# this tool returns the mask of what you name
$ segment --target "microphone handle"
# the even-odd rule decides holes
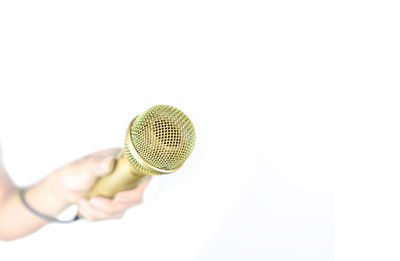
[[[108,198],[113,198],[118,192],[132,189],[136,187],[143,181],[150,177],[141,173],[135,169],[131,167],[126,159],[125,153],[121,153],[118,157],[115,164],[114,168],[110,174],[97,180],[94,185],[86,196],[89,199],[96,196]],[[78,213],[75,220],[83,217]]]
[[[87,199],[98,196],[108,198],[113,198],[118,192],[135,188],[137,186],[149,176],[141,173],[135,169],[131,167],[128,161],[127,161],[125,153],[121,153],[117,159],[114,168],[110,174],[97,180],[96,182],[87,195]]]

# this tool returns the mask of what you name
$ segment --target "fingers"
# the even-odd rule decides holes
[[[134,205],[136,205],[140,203],[141,202],[137,202],[136,204],[127,203],[115,202],[111,199],[96,197],[91,199],[90,198],[89,202],[93,207],[107,214],[112,215],[125,212],[126,210]]]
[[[136,188],[132,190],[117,193],[114,199],[103,198],[101,197],[95,197],[89,200],[82,200],[78,202],[79,210],[82,216],[89,221],[96,221],[115,218],[120,218],[127,209],[135,205],[142,203],[143,199],[143,194],[145,189],[150,181],[150,178],[149,178],[143,182]]]
[[[120,218],[123,216],[123,212],[113,212],[109,213],[93,206],[89,201],[85,200],[82,200],[78,202],[79,211],[80,213],[86,220],[91,221],[99,221],[107,219],[111,219]]]

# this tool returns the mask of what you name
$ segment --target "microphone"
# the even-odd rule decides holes
[[[132,120],[126,134],[124,148],[118,157],[113,171],[107,176],[100,178],[94,185],[88,193],[87,198],[98,196],[109,198],[113,198],[118,192],[135,188],[141,182],[150,176],[158,175],[169,174],[179,169],[192,152],[195,142],[196,137],[194,127],[189,118],[180,110],[172,106],[166,105],[159,105],[150,108]]]

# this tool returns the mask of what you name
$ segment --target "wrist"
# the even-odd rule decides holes
[[[26,191],[26,199],[29,204],[36,210],[46,215],[55,217],[72,204],[67,200],[67,199],[57,179],[54,175],[50,175],[45,179],[37,184]]]

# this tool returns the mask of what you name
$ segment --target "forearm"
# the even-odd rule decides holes
[[[30,234],[39,229],[49,222],[37,216],[30,211],[23,205],[17,190],[15,188],[4,200],[0,208],[0,240],[13,240]],[[56,216],[69,205],[61,196],[57,190],[57,185],[53,176],[49,175],[48,177],[39,183],[27,190],[26,195],[26,200],[31,207],[43,214],[54,217]]]

